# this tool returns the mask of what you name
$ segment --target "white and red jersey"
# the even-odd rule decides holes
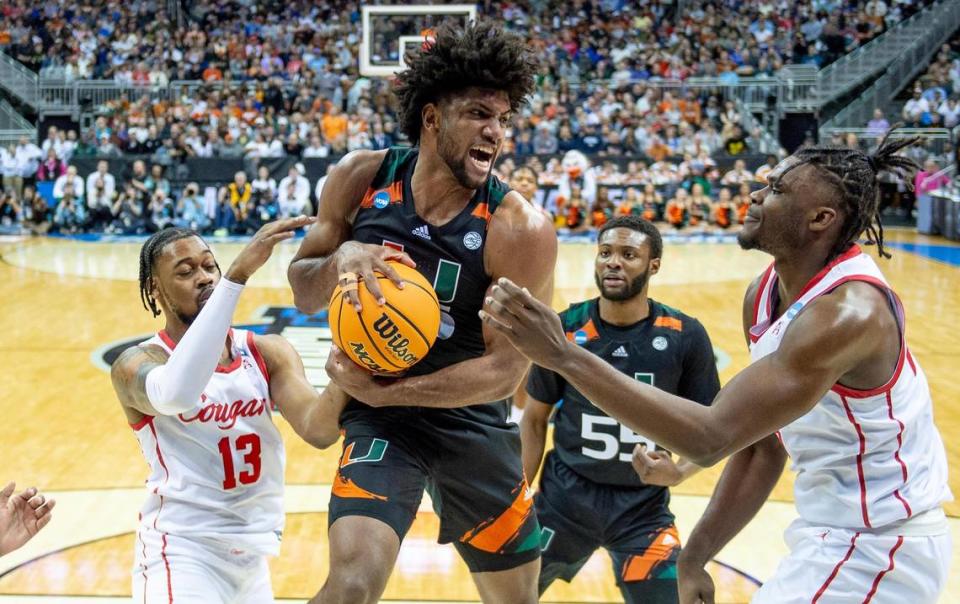
[[[900,355],[894,374],[884,386],[867,391],[855,390],[836,383],[810,411],[782,429],[779,434],[796,470],[795,499],[801,518],[811,524],[863,529],[877,529],[940,507],[943,502],[953,499],[948,486],[945,450],[933,420],[931,397],[926,377],[906,345],[904,309],[873,260],[856,245],[829,264],[806,285],[800,295],[781,317],[772,320],[778,297],[778,278],[772,264],[763,275],[754,305],[754,317],[750,333],[752,361],[756,361],[777,350],[792,321],[813,300],[852,280],[872,284],[886,294],[898,321],[901,337]]]
[[[218,366],[193,409],[175,416],[148,416],[133,427],[151,471],[146,483],[149,495],[140,513],[140,527],[164,533],[200,538],[222,539],[264,554],[277,554],[284,521],[282,502],[285,456],[281,435],[273,422],[269,392],[269,377],[265,362],[254,344],[252,332],[231,329],[229,337],[233,362],[228,366]],[[159,346],[171,353],[176,344],[162,331],[143,344]]]

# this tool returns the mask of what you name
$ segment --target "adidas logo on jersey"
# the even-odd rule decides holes
[[[628,357],[629,355],[627,351],[624,346],[621,345],[621,346],[616,349],[612,354],[613,357]]]
[[[422,225],[412,230],[412,234],[413,234],[419,237],[427,240],[431,240],[428,227],[427,225]]]

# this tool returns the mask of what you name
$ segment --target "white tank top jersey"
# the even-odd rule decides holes
[[[819,272],[805,287],[796,301],[776,321],[771,321],[776,304],[778,278],[772,264],[763,275],[754,306],[750,351],[753,363],[777,350],[791,323],[811,301],[851,280],[871,283],[886,294],[897,319],[901,336],[900,356],[895,370],[887,384],[869,391],[854,390],[836,383],[810,411],[778,432],[796,471],[795,500],[801,519],[811,524],[871,531],[902,522],[931,510],[940,510],[941,503],[952,499],[947,480],[947,467],[944,447],[933,421],[932,402],[926,377],[906,345],[904,309],[873,260],[855,245]]]
[[[265,362],[254,344],[252,332],[231,329],[229,337],[233,360],[230,366],[218,366],[194,408],[176,416],[149,416],[133,426],[151,472],[146,484],[149,495],[140,512],[140,528],[188,537],[222,540],[267,555],[277,555],[283,527],[283,488],[285,453],[280,433],[273,422],[269,389],[269,377]],[[142,345],[158,345],[170,353],[176,344],[162,331]]]

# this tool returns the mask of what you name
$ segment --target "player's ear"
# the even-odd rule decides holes
[[[838,221],[840,217],[838,212],[835,208],[828,206],[820,206],[815,208],[811,221],[810,219],[809,227],[812,231],[819,232],[825,231]]]
[[[661,262],[661,258],[654,258],[649,261],[648,267],[648,271],[649,275],[656,275],[659,271]]]
[[[424,105],[421,114],[422,124],[424,129],[435,134],[439,128],[441,116],[440,117],[441,112],[439,106],[434,103],[428,103]]]

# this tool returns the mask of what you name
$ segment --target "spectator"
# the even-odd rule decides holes
[[[393,137],[386,133],[381,122],[375,121],[372,127],[371,145],[373,150],[380,150],[392,147],[394,144]]]
[[[734,167],[724,175],[721,181],[723,185],[735,185],[743,183],[748,183],[754,181],[754,174],[746,168],[746,163],[742,159],[737,159],[734,163]]]
[[[867,123],[867,136],[873,138],[882,138],[890,128],[890,124],[884,116],[883,111],[879,108],[875,108],[873,118]]]
[[[953,129],[960,121],[960,104],[955,96],[951,96],[939,105],[937,112],[941,117],[943,127]]]
[[[217,231],[225,231],[231,229],[237,224],[244,220],[247,204],[251,199],[253,190],[251,184],[247,182],[246,172],[239,171],[234,174],[234,180],[220,190],[215,224]]]
[[[714,205],[713,210],[713,221],[720,229],[727,229],[731,227],[737,219],[736,207],[732,197],[730,189],[726,187],[722,187],[719,191],[717,201]]]
[[[127,183],[111,205],[111,221],[106,230],[108,233],[129,235],[146,233],[146,222],[143,217],[144,207],[140,199],[141,194],[132,184]]]
[[[87,223],[87,214],[84,204],[76,197],[72,184],[66,184],[63,190],[63,196],[60,198],[55,211],[53,221],[59,232],[66,234],[73,234],[82,231]]]
[[[58,159],[55,149],[51,148],[46,152],[46,156],[40,164],[37,171],[37,180],[43,182],[56,181],[67,173],[67,165],[62,160]]]
[[[262,197],[267,201],[274,201],[277,197],[277,184],[276,180],[270,177],[269,170],[266,165],[259,165],[257,178],[252,181],[251,185],[254,195],[258,195]]]
[[[144,189],[150,196],[158,191],[162,192],[163,196],[167,198],[171,197],[172,188],[169,180],[164,177],[164,169],[162,165],[155,164],[151,166],[151,173],[143,181]]]
[[[25,186],[23,196],[20,201],[20,204],[24,215],[23,226],[27,229],[34,235],[45,235],[49,230],[51,226],[53,213],[46,200],[37,194],[32,186]]]
[[[26,181],[30,181],[35,177],[41,158],[43,157],[42,152],[38,146],[30,141],[27,136],[23,136],[14,150],[15,168],[16,175],[12,180],[12,184],[18,195],[18,197],[22,197],[23,187]]]
[[[15,191],[11,189],[0,191],[0,232],[4,232],[19,233],[23,218],[23,210],[19,199]]]
[[[675,196],[668,202],[666,207],[665,218],[669,225],[678,230],[685,228],[689,220],[689,196],[686,190],[682,188],[678,188],[675,193]]]
[[[172,200],[163,189],[158,188],[152,193],[147,210],[147,219],[146,228],[148,232],[153,233],[174,225],[175,217],[175,206]]]
[[[187,185],[179,202],[176,209],[176,217],[174,222],[177,227],[189,228],[201,233],[206,231],[211,225],[211,221],[205,212],[204,201],[199,194],[199,185],[193,181]]]
[[[66,195],[68,191],[82,206],[85,188],[83,179],[77,173],[77,168],[72,165],[67,168],[66,172],[57,178],[54,184],[53,191],[53,197],[57,202]]]
[[[904,120],[908,125],[916,127],[923,125],[923,122],[929,120],[930,108],[928,101],[922,95],[922,90],[915,87],[912,97],[904,106],[902,115]]]
[[[737,155],[749,152],[749,149],[747,143],[747,138],[741,126],[735,125],[730,136],[725,139],[724,144],[724,150],[729,155]]]
[[[329,146],[323,144],[319,135],[314,135],[310,137],[309,144],[303,151],[303,158],[325,158],[329,156],[330,152]]]
[[[116,192],[116,184],[114,176],[108,172],[109,165],[106,161],[102,160],[97,163],[97,169],[86,177],[86,201],[90,214],[91,222],[94,227],[108,225],[112,219],[112,208]]]
[[[309,182],[301,173],[301,167],[299,164],[290,168],[287,176],[282,179],[278,186],[278,196],[280,216],[285,218],[313,214],[310,202],[310,187]]]
[[[0,146],[0,177],[2,177],[0,184],[5,189],[12,190],[16,190],[15,182],[19,176],[16,162],[14,145],[11,144],[6,147]]]

